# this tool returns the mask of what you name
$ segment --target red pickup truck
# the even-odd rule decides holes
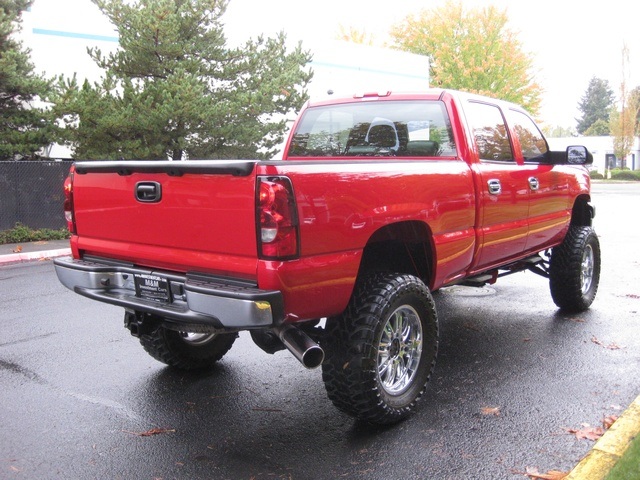
[[[228,352],[240,331],[248,330],[257,345],[271,354],[286,347],[308,368],[320,366],[329,397],[339,409],[372,423],[393,423],[409,415],[425,389],[435,364],[438,342],[438,320],[431,292],[453,284],[483,285],[512,272],[530,270],[549,279],[552,298],[560,309],[573,312],[588,309],[597,292],[600,267],[600,245],[591,224],[596,211],[591,203],[589,175],[585,167],[593,158],[583,146],[573,146],[562,152],[552,152],[532,118],[518,106],[493,99],[447,90],[431,90],[418,94],[368,94],[307,104],[294,124],[282,160],[96,161],[75,162],[65,183],[65,213],[71,235],[72,256],[54,261],[60,282],[81,295],[125,308],[125,325],[155,359],[181,369],[208,369]]]

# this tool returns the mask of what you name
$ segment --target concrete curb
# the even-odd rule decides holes
[[[592,449],[568,475],[563,480],[601,480],[605,478],[616,463],[622,457],[632,441],[640,432],[640,397],[639,395],[597,442]]]
[[[0,265],[5,265],[15,263],[27,262],[37,260],[48,260],[52,258],[68,255],[71,255],[71,248],[66,248],[64,249],[58,249],[29,252],[16,253],[5,255],[0,255]]]

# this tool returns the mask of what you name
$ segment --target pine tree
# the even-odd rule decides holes
[[[20,27],[21,13],[31,4],[31,0],[0,0],[0,138],[0,160],[30,159],[36,157],[36,152],[54,140],[56,129],[49,112],[44,108],[39,106],[48,96],[50,84],[46,79],[34,73],[34,68],[30,60],[30,53],[14,36]]]
[[[614,105],[615,99],[614,93],[607,80],[592,77],[585,93],[577,106],[582,113],[582,117],[576,120],[578,133],[584,134],[593,126],[590,133],[596,132],[603,136],[608,136],[610,132],[594,126],[595,124],[600,125],[608,125],[610,114]]]
[[[139,0],[128,2],[117,0],[93,0],[116,27],[119,35],[119,50],[107,55],[96,49],[89,49],[90,57],[106,72],[100,82],[79,84],[73,79],[63,79],[60,84],[57,111],[67,122],[69,139],[75,146],[75,158],[103,159],[269,158],[282,141],[287,127],[286,115],[300,108],[307,97],[305,89],[312,75],[305,68],[311,57],[300,45],[288,53],[285,34],[281,33],[274,38],[259,37],[238,48],[227,47],[221,19],[228,0]]]

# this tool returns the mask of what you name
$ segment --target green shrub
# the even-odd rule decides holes
[[[20,223],[16,223],[14,227],[8,230],[0,231],[0,244],[29,242],[34,241],[55,240],[68,239],[70,235],[67,229],[63,228],[58,230],[45,228],[39,229],[33,229]]]
[[[636,181],[640,181],[640,171],[633,171],[626,169],[623,170],[619,169],[612,169],[611,172],[611,179],[616,180]]]
[[[604,176],[596,170],[593,170],[589,172],[591,180],[592,179],[604,179]]]

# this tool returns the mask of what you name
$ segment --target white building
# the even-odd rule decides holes
[[[592,168],[604,175],[607,169],[625,167],[634,170],[640,170],[640,139],[636,138],[630,154],[624,159],[619,159],[615,158],[613,143],[613,136],[599,137],[573,137],[551,138],[547,139],[551,149],[560,151],[565,150],[567,146],[576,145],[584,145],[593,154],[594,160]]]

